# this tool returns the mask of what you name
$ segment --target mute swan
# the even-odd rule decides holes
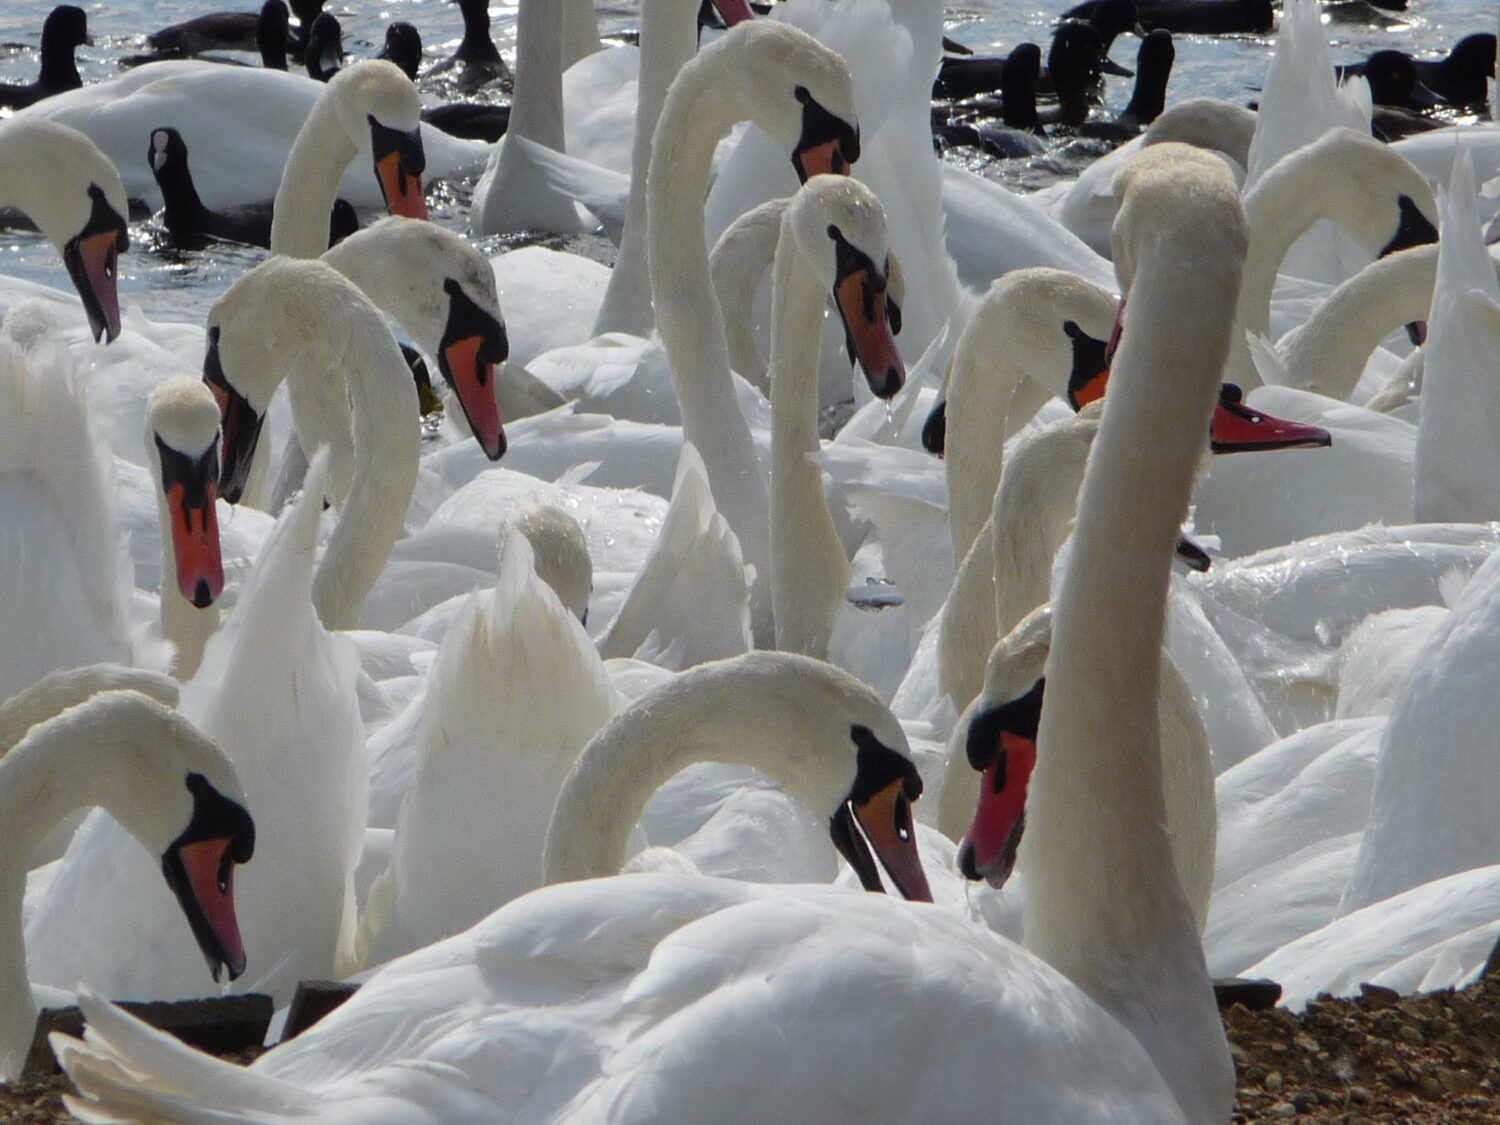
[[[683,421],[683,435],[702,455],[716,504],[738,537],[747,562],[757,568],[751,601],[756,643],[769,644],[773,635],[769,588],[769,500],[748,427],[735,398],[720,312],[711,288],[706,237],[702,233],[702,202],[715,146],[732,124],[748,116],[771,134],[801,176],[843,170],[859,156],[859,140],[847,67],[837,56],[791,26],[753,20],[731,30],[683,67],[668,94],[657,126],[651,163],[658,173],[648,177],[648,231],[653,296],[661,338],[670,360]]]
[[[231,503],[239,501],[272,394],[281,383],[292,355],[303,356],[295,375],[314,394],[342,396],[346,378],[353,411],[353,463],[344,468],[346,484],[329,481],[334,496],[344,496],[339,519],[314,583],[314,602],[325,625],[332,630],[356,627],[362,604],[402,529],[417,474],[419,451],[416,393],[410,374],[382,317],[360,290],[325,263],[273,256],[247,273],[215,303],[208,320],[209,349],[204,361],[204,379],[219,400],[223,429],[220,492]],[[264,329],[273,323],[280,329],[268,338]]]
[[[88,34],[86,13],[78,6],[63,4],[51,9],[43,24],[40,46],[40,70],[35,83],[0,85],[0,106],[19,109],[56,94],[83,86],[74,57],[74,48],[92,42]]]
[[[432,129],[420,135],[420,158],[415,151],[420,105],[415,89],[394,64],[368,59],[349,68],[342,94],[328,93],[336,84],[270,70],[193,61],[152,63],[110,80],[51,98],[16,115],[21,120],[49,120],[73,126],[88,136],[119,168],[126,193],[155,207],[161,200],[146,157],[151,131],[164,126],[178,129],[198,162],[196,185],[205,204],[214,209],[257,203],[276,197],[303,126],[315,116],[319,123],[297,156],[308,180],[288,187],[288,192],[327,196],[318,221],[296,232],[313,257],[327,246],[326,215],[336,194],[362,210],[419,205],[418,175],[437,180],[474,169],[487,156],[487,145],[455,139]],[[372,98],[366,106],[344,103],[345,95]],[[357,154],[369,162],[344,171]],[[316,113],[319,101],[326,95],[330,100]]]
[[[1025,826],[1025,805],[1029,778],[1035,764],[1037,725],[1045,695],[1044,667],[1052,642],[1052,610],[1047,606],[1028,615],[996,644],[987,664],[983,690],[953,730],[940,798],[938,828],[959,843],[958,869],[970,879],[986,878],[996,888],[1004,885],[1012,871]],[[1189,687],[1169,655],[1164,654],[1159,704],[1162,778],[1166,828],[1178,876],[1200,932],[1207,921],[1214,882],[1217,818],[1209,737]]]
[[[127,248],[127,200],[116,168],[85,135],[67,126],[21,117],[0,123],[0,205],[14,207],[25,213],[56,248],[83,303],[93,338],[113,341],[121,331],[116,281],[118,254]]]
[[[1124,281],[1138,264],[1142,278],[1126,311],[1115,391],[1096,469],[1085,486],[1080,532],[1133,575],[1122,588],[1111,567],[1065,586],[1055,642],[1093,668],[1051,670],[1063,690],[1041,720],[1043,746],[1056,744],[1040,817],[1050,859],[1027,885],[1031,939],[1079,975],[1071,981],[1033,955],[941,910],[823,888],[751,888],[686,876],[638,875],[544,889],[507,906],[468,932],[389,965],[317,1028],[241,1071],[144,1032],[140,1024],[87,994],[88,1041],[55,1040],[80,1094],[70,1106],[84,1116],[194,1120],[207,1112],[375,1120],[411,1104],[449,1119],[604,1117],[658,1122],[811,1118],[829,1122],[930,1120],[936,1104],[957,1119],[1226,1122],[1234,1078],[1192,919],[1176,880],[1162,822],[1153,691],[1109,690],[1119,679],[1119,655],[1097,643],[1096,623],[1116,620],[1137,650],[1125,668],[1154,679],[1172,545],[1185,510],[1233,317],[1235,276],[1246,238],[1233,185],[1174,165],[1170,175],[1140,175],[1123,194]],[[789,654],[754,654],[677,676],[607,725],[576,767],[610,751],[611,772],[635,737],[669,770],[679,746],[665,699],[704,716],[724,753],[738,760],[762,755],[774,738],[745,738],[747,729],[847,746],[866,721],[889,767],[873,804],[903,798],[904,734],[872,699],[851,716],[849,692],[811,691],[808,675],[766,675],[762,670],[809,662]],[[614,791],[591,798],[581,822],[560,802],[548,851],[550,873],[595,873],[624,848],[628,813]],[[1134,384],[1160,361],[1186,373],[1194,388],[1166,405]],[[760,672],[777,689],[681,693],[736,668]],[[862,1066],[873,1028],[899,1035],[904,1051]],[[611,855],[581,836],[559,836],[571,822],[609,828]],[[1147,506],[1120,461],[1163,483]],[[1097,832],[1077,833],[1078,787],[1087,788]],[[1148,331],[1169,315],[1180,332]],[[1115,799],[1096,802],[1094,787],[1107,785]],[[725,1098],[727,1073],[743,1096]],[[1108,983],[1086,968],[1096,956]],[[1036,847],[1036,819],[1022,855]]]
[[[520,530],[506,530],[501,540],[499,578],[494,589],[471,598],[444,635],[430,673],[412,779],[397,821],[386,888],[376,881],[370,900],[388,899],[374,913],[389,912],[375,937],[369,964],[377,964],[465,929],[505,903],[543,883],[542,850],[548,817],[566,774],[581,750],[611,715],[616,702],[604,666],[577,620],[535,575],[531,547]]]
[[[1233,1073],[1192,916],[1175,871],[1164,823],[1157,700],[1171,557],[1193,485],[1229,342],[1249,225],[1223,163],[1190,149],[1173,155],[1147,150],[1125,164],[1118,185],[1123,201],[1113,234],[1114,260],[1126,301],[1105,416],[1081,493],[1070,566],[1056,599],[1047,693],[1040,715],[1037,762],[1019,859],[1027,884],[1025,945],[1114,1013],[1145,1047],[1189,1121],[1226,1121],[1233,1098]],[[1180,373],[1177,395],[1163,399],[1152,387],[1164,366]],[[1100,810],[1087,835],[1077,832],[1078,809]],[[1138,487],[1143,478],[1155,482],[1149,501]],[[1121,750],[1130,756],[1132,769],[1119,770]],[[1157,441],[1141,442],[1142,432],[1162,435]]]
[[[772,387],[771,582],[777,648],[825,660],[836,618],[845,605],[849,565],[825,498],[821,469],[808,458],[818,452],[817,344],[827,300],[837,305],[853,357],[857,359],[874,394],[891,399],[905,382],[905,367],[892,336],[887,303],[887,277],[890,259],[883,208],[869,189],[846,177],[814,176],[807,181],[784,212],[773,270],[772,345],[769,376]]]
[[[199,672],[182,690],[179,710],[219,744],[235,767],[261,831],[256,864],[240,875],[238,893],[240,926],[256,959],[252,976],[241,981],[241,989],[261,989],[286,1000],[297,981],[336,972],[340,953],[352,952],[354,917],[352,877],[366,820],[367,768],[355,694],[356,659],[349,642],[322,629],[310,601],[324,459],[315,457],[307,494],[278,523],[236,608],[208,646]],[[79,829],[26,925],[34,978],[59,986],[86,979],[120,997],[172,998],[200,995],[204,986],[192,969],[183,935],[170,926],[150,860],[125,848],[119,827],[96,813]],[[122,944],[86,920],[103,912],[133,937]]]
[[[200,665],[204,646],[218,626],[218,610],[212,605],[223,591],[224,576],[220,550],[216,504],[219,469],[219,410],[212,393],[199,381],[179,375],[160,384],[149,401],[145,439],[148,460],[160,485],[156,495],[162,537],[161,632],[176,647],[175,672],[180,680],[189,680]]]
[[[154,700],[135,692],[111,690],[96,695],[35,727],[0,762],[0,799],[7,866],[3,882],[5,924],[0,933],[0,1079],[16,1080],[32,1040],[37,1010],[26,976],[26,955],[19,924],[27,858],[54,823],[77,808],[98,805],[118,821],[160,867],[215,981],[223,971],[230,981],[242,974],[247,962],[235,912],[234,867],[252,859],[256,833],[233,767],[216,745],[189,722]]]
[[[1331,218],[1372,259],[1437,240],[1437,209],[1433,191],[1419,171],[1387,146],[1353,130],[1335,129],[1279,160],[1245,191],[1244,202],[1253,237],[1236,328],[1236,343],[1225,378],[1248,389],[1261,383],[1244,339],[1244,332],[1269,332],[1271,299],[1278,270],[1288,270],[1294,263],[1284,261],[1299,236],[1319,217]]]

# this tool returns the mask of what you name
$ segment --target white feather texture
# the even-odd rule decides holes
[[[691,444],[685,442],[679,459],[672,500],[659,535],[620,610],[599,644],[605,658],[635,656],[654,631],[658,650],[674,646],[679,669],[742,653],[750,649],[749,582],[738,540],[715,506],[701,458]]]
[[[494,590],[473,596],[448,630],[431,668],[412,781],[398,817],[391,866],[393,910],[374,942],[372,961],[377,963],[461,931],[506,902],[543,884],[542,851],[549,817],[563,781],[579,752],[613,713],[616,698],[604,666],[577,619],[535,573],[531,543],[520,529],[507,529],[502,538],[498,581]]]
[[[104,446],[96,437],[68,349],[52,332],[50,313],[36,304],[13,308],[0,335],[0,575],[0,628],[11,641],[0,648],[0,699],[8,698],[51,671],[101,662],[129,663],[133,657],[127,621],[133,571],[116,515],[114,489]]]

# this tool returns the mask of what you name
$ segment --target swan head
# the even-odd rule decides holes
[[[116,340],[121,330],[117,285],[118,255],[128,247],[126,194],[115,166],[84,134],[68,126],[47,120],[13,119],[0,127],[6,145],[6,158],[13,166],[35,168],[37,190],[24,192],[13,201],[55,246],[83,303],[94,339]]]
[[[860,156],[860,139],[850,71],[843,58],[799,29],[779,21],[755,20],[739,24],[701,53],[698,61],[706,67],[722,56],[738,53],[739,65],[722,67],[717,73],[731,88],[727,95],[740,106],[756,106],[755,121],[777,145],[789,152],[800,181],[822,173],[844,174]]]
[[[329,82],[326,96],[332,98],[341,124],[360,155],[370,159],[390,213],[418,219],[428,219],[421,178],[426,166],[420,127],[420,100],[415,86],[393,62],[371,58],[339,71]]]
[[[216,744],[182,716],[135,691],[115,691],[99,695],[51,721],[77,723],[80,737],[91,727],[98,742],[123,741],[131,752],[127,781],[110,811],[161,862],[163,874],[187,920],[216,981],[224,974],[232,981],[242,973],[247,963],[234,905],[234,868],[252,859],[256,830],[233,766]]]
[[[872,192],[860,182],[844,176],[820,175],[808,180],[790,205],[784,223],[789,226],[805,264],[827,290],[842,319],[850,361],[858,361],[874,394],[885,399],[894,396],[905,382],[904,364],[894,341],[894,332],[899,329],[899,308],[891,291],[892,263],[883,208]]]
[[[918,853],[911,806],[922,794],[923,782],[912,759],[906,735],[890,711],[863,683],[841,670],[811,658],[785,653],[753,653],[700,667],[707,678],[720,678],[723,697],[715,715],[721,730],[737,739],[752,738],[765,750],[738,753],[729,758],[755,765],[758,756],[792,794],[815,813],[830,808],[829,837],[867,891],[883,891],[879,868],[883,867],[897,890],[908,900],[932,901]]]
[[[593,571],[585,535],[577,520],[555,504],[536,502],[525,504],[508,514],[505,527],[519,531],[531,545],[535,574],[554,591],[562,605],[586,626],[588,615],[588,604],[593,588]]]
[[[240,277],[213,305],[208,315],[202,380],[218,403],[221,429],[219,495],[232,505],[240,501],[270,401],[292,361],[315,371],[331,366],[348,342],[348,336],[334,337],[345,307],[365,299],[346,278],[321,260],[294,259],[278,255],[267,259]]]
[[[1051,642],[1051,606],[1044,606],[1032,612],[996,645],[988,660],[984,688],[955,735],[967,767],[981,775],[977,802],[957,856],[960,871],[970,880],[984,879],[997,889],[1003,886],[1013,871],[1025,825],[1025,806],[1029,780],[1036,763],[1038,732],[1045,689],[1045,666]]]
[[[323,260],[359,286],[379,307],[389,311],[422,349],[437,357],[439,369],[457,398],[476,440],[490,460],[498,460],[506,450],[506,439],[496,397],[496,373],[508,357],[508,336],[498,300],[493,271],[485,257],[462,236],[431,223],[390,216],[347,238],[324,255]]]
[[[223,591],[224,579],[216,513],[216,502],[219,473],[219,406],[212,392],[202,382],[185,376],[173,376],[158,386],[150,398],[147,410],[147,451],[157,471],[162,500],[168,512],[179,594],[199,609],[211,605]]]

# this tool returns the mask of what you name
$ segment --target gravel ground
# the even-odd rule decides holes
[[[1500,972],[1459,993],[1448,991],[1403,998],[1393,991],[1367,985],[1359,999],[1315,1001],[1299,1016],[1280,1008],[1256,1013],[1236,1004],[1225,1013],[1225,1022],[1236,1063],[1239,1091],[1233,1121],[1238,1125],[1300,1118],[1307,1121],[1357,1125],[1398,1122],[1425,1125],[1465,1125],[1500,1121]],[[33,1124],[75,1120],[61,1109],[66,1080],[60,1074],[47,1081],[0,1085],[0,1121]]]

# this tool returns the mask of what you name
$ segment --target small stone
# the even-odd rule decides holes
[[[1349,1090],[1350,1101],[1354,1104],[1361,1105],[1367,1105],[1373,1103],[1373,1096],[1369,1090],[1360,1086],[1352,1086]]]
[[[1366,982],[1360,985],[1361,996],[1371,1007],[1382,1008],[1394,1003],[1401,997],[1396,990]]]
[[[1281,1072],[1273,1071],[1263,1080],[1262,1085],[1264,1089],[1273,1094],[1279,1094],[1283,1090],[1284,1084],[1284,1080]]]
[[[1311,1054],[1316,1054],[1319,1050],[1319,1045],[1314,1039],[1306,1035],[1297,1035],[1294,1041],[1299,1048],[1306,1053]]]
[[[1402,1041],[1414,1047],[1420,1047],[1425,1045],[1425,1039],[1419,1030],[1411,1024],[1401,1024],[1397,1030],[1397,1037]]]
[[[1297,1108],[1290,1102],[1283,1101],[1273,1104],[1266,1112],[1268,1116],[1274,1118],[1295,1118],[1297,1115]]]

